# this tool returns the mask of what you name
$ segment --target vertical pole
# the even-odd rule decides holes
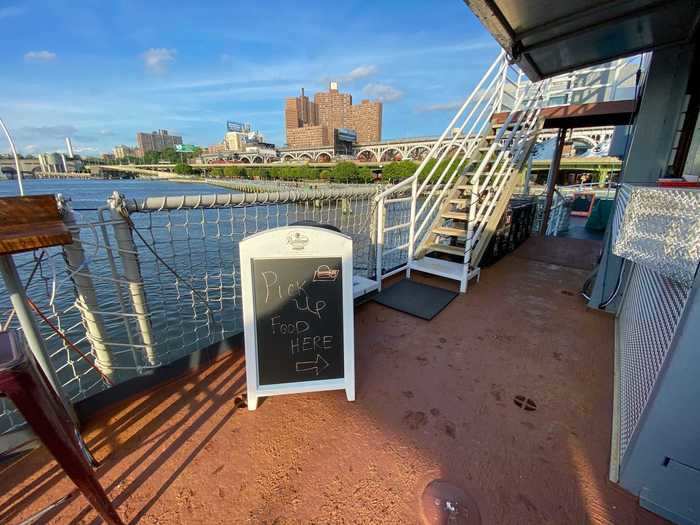
[[[30,350],[64,406],[73,420],[77,422],[77,417],[72,407],[66,397],[61,386],[55,370],[52,364],[38,325],[36,320],[28,306],[25,291],[11,255],[0,255],[0,268],[8,294]]]
[[[115,191],[109,200],[110,212],[114,221],[113,225],[117,247],[122,263],[125,279],[127,283],[134,311],[137,321],[147,361],[150,366],[157,366],[159,362],[155,349],[150,320],[149,312],[136,248],[129,225],[121,214],[121,210],[124,209],[124,197]]]
[[[411,271],[411,267],[410,265],[413,259],[414,249],[414,243],[416,215],[417,189],[418,177],[416,176],[413,181],[411,187],[411,202],[408,247],[407,261],[408,265],[406,272],[406,277],[410,279]]]
[[[528,157],[528,164],[526,172],[524,181],[523,192],[525,195],[529,195],[529,188],[532,171],[534,154],[533,150]]]
[[[97,313],[99,309],[95,288],[89,268],[87,267],[82,243],[80,239],[80,230],[76,226],[75,216],[70,206],[64,200],[60,194],[57,201],[62,214],[63,221],[72,233],[73,242],[63,247],[64,256],[76,290],[77,304],[84,323],[88,339],[95,354],[98,368],[111,380],[115,380],[111,353],[106,343],[107,338],[105,326],[101,315]]]
[[[377,219],[376,242],[376,276],[379,287],[378,290],[381,291],[382,285],[383,263],[384,226],[384,207],[385,205],[383,197],[377,204]]]
[[[460,283],[460,293],[466,293],[468,282],[468,276],[472,249],[475,243],[473,237],[475,233],[476,218],[477,214],[478,198],[480,192],[479,185],[479,181],[480,175],[475,174],[470,181],[471,187],[469,213],[465,246],[465,253],[463,263],[466,267],[466,274],[464,274]]]
[[[560,128],[558,131],[556,146],[548,174],[547,185],[547,191],[545,207],[542,223],[540,227],[540,235],[546,235],[548,221],[551,211],[554,189],[560,166],[561,158],[567,132],[567,128]]]

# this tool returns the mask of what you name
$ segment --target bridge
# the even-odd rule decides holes
[[[79,174],[75,171],[76,163],[72,160],[65,160],[69,170],[69,173],[59,172],[44,172],[39,160],[35,158],[25,158],[19,160],[21,170],[24,177],[31,178],[63,178],[64,176],[71,177]],[[18,175],[13,157],[0,157],[0,179],[5,178],[14,179]],[[88,175],[83,173],[82,176]]]
[[[303,149],[279,148],[279,156],[282,162],[307,162],[330,163],[333,159],[380,163],[404,160],[422,161],[428,154],[438,141],[438,137],[419,137],[389,140],[355,145],[351,155],[337,156],[332,147],[307,148]],[[584,143],[591,148],[600,147],[612,138],[614,127],[608,126],[577,129],[571,136],[571,140]],[[543,142],[555,137],[556,131],[544,131],[540,134],[539,141]],[[448,146],[444,146],[436,152],[439,157]],[[255,162],[241,156],[241,162]]]

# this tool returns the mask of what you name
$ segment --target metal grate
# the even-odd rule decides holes
[[[672,281],[645,266],[634,264],[618,320],[620,368],[620,458],[624,456],[651,393],[659,372],[669,350],[678,323],[686,302],[690,288]]]
[[[645,265],[673,280],[689,286],[693,283],[700,259],[700,191],[684,189],[645,187],[633,187],[630,191],[629,197],[613,247],[614,254],[637,263]]]

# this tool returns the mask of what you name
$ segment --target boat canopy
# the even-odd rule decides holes
[[[693,39],[700,17],[700,2],[694,0],[546,0],[464,0],[493,36],[532,81],[536,81],[577,69],[652,50],[664,46],[682,43]]]

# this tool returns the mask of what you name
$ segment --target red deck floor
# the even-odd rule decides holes
[[[483,273],[480,281],[429,323],[369,302],[356,311],[357,402],[348,404],[342,392],[267,398],[254,413],[234,407],[234,396],[244,391],[243,355],[230,355],[198,375],[183,379],[117,407],[88,426],[87,441],[104,464],[99,475],[126,522],[151,524],[312,523],[420,523],[419,498],[427,481],[443,477],[462,488],[475,499],[484,524],[601,523],[665,523],[639,507],[636,499],[607,480],[612,411],[613,317],[586,309],[577,291],[599,244],[569,239],[533,240]],[[0,522],[18,523],[74,489],[41,448],[2,472],[0,479]],[[82,497],[76,497],[42,519],[52,523],[92,523],[96,516]],[[537,403],[536,411],[521,411],[512,400],[519,394]],[[427,279],[446,287],[449,282]]]

